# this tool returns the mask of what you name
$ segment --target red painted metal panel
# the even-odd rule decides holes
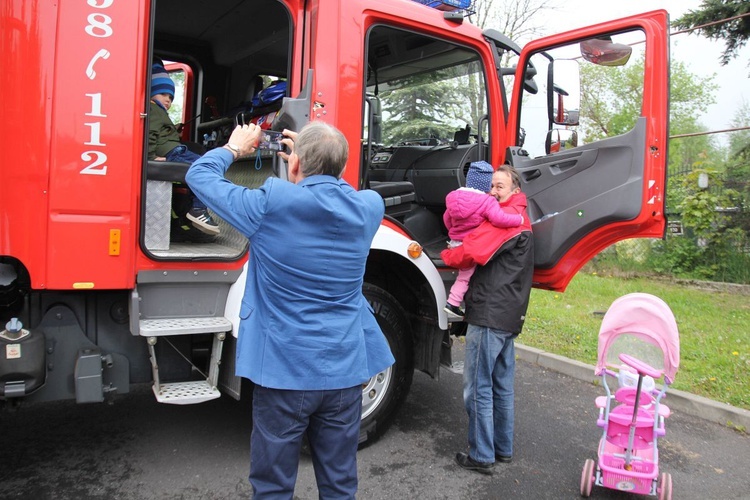
[[[55,84],[52,96],[52,136],[49,165],[52,182],[49,188],[48,271],[47,288],[65,289],[82,287],[101,288],[126,288],[132,285],[135,244],[137,240],[142,156],[143,120],[140,115],[144,107],[145,81],[142,62],[145,58],[143,51],[146,42],[145,15],[147,9],[140,1],[122,2],[102,0],[96,2],[61,2],[58,18],[57,49],[55,63]],[[119,255],[110,255],[110,235],[112,230],[121,231]]]
[[[0,44],[0,93],[3,97],[3,104],[0,108],[0,136],[5,144],[0,172],[0,255],[16,257],[28,270],[36,287],[44,287],[47,281],[46,260],[47,241],[48,165],[52,132],[50,103],[53,97],[53,67],[57,21],[57,9],[47,1],[10,0],[0,3],[0,30],[2,37]]]

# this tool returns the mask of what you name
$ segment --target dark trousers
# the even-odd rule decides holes
[[[358,487],[356,457],[361,417],[362,387],[358,385],[347,389],[316,391],[279,390],[255,386],[253,398],[253,427],[251,439],[251,463],[249,479],[253,489],[255,499],[289,499],[293,497],[303,436],[307,433],[320,499],[354,499]]]
[[[191,164],[202,156],[190,150],[184,144],[171,150],[166,156],[166,160],[170,162],[176,162],[187,163]],[[188,193],[191,198],[192,204],[192,208],[207,209],[206,205],[196,197],[186,184],[184,186],[188,189]]]

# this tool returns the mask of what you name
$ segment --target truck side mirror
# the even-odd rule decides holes
[[[580,43],[581,55],[585,60],[597,65],[606,66],[623,66],[627,63],[632,52],[632,48],[628,45],[612,42],[611,37],[604,37],[585,40]]]
[[[579,114],[581,90],[580,73],[580,68],[577,62],[573,60],[562,59],[551,62],[548,76],[552,82],[548,87],[548,99],[549,121],[554,124],[569,126],[579,126]]]
[[[548,130],[545,142],[545,150],[546,154],[553,154],[565,150],[573,148],[578,146],[578,135],[577,131],[568,129],[553,129],[549,131]]]

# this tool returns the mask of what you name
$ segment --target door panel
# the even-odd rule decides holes
[[[508,125],[508,136],[516,138],[506,160],[519,170],[523,190],[529,201],[528,210],[535,238],[535,287],[563,290],[578,270],[601,250],[625,238],[663,237],[666,222],[664,214],[668,126],[668,14],[664,11],[656,11],[565,33],[529,43],[519,57]],[[562,73],[560,60],[575,62],[578,80]],[[532,76],[535,85],[527,85]]]
[[[524,184],[523,189],[529,199],[528,214],[534,224],[535,240],[535,267],[549,269],[579,240],[587,234],[612,222],[631,221],[639,215],[642,202],[642,183],[644,166],[638,151],[642,150],[645,124],[642,120],[634,130],[622,136],[604,140],[591,147],[583,146],[558,154],[535,159],[516,155],[515,165]]]

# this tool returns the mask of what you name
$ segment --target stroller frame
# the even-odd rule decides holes
[[[672,475],[659,470],[658,439],[666,434],[665,419],[669,417],[670,410],[662,401],[679,365],[679,339],[673,315],[666,304],[657,297],[647,294],[629,294],[616,300],[605,315],[599,335],[599,356],[596,372],[601,378],[606,395],[595,398],[598,411],[597,426],[603,429],[598,448],[598,463],[591,459],[585,461],[581,477],[580,490],[582,497],[589,497],[594,485],[631,493],[658,496],[659,500],[672,499]],[[664,369],[654,367],[628,353],[620,353],[617,358],[622,364],[617,367],[607,355],[615,340],[623,334],[659,348],[663,357]],[[613,393],[607,378],[638,374],[636,387],[629,386],[621,387]],[[662,389],[655,387],[654,381],[663,378]]]

